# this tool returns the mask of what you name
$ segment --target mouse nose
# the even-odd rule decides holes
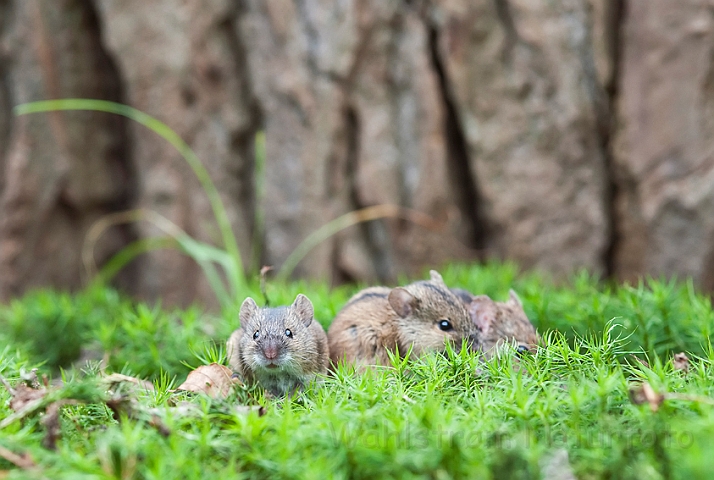
[[[275,360],[278,356],[279,352],[279,348],[278,343],[271,339],[268,339],[262,347],[263,353],[266,359],[271,360]]]

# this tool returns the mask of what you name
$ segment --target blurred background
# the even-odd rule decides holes
[[[125,118],[104,113],[68,111],[13,117],[12,107],[28,101],[63,98],[94,98],[126,103],[168,123],[191,147],[212,175],[225,205],[245,263],[252,273],[263,263],[280,267],[301,241],[328,221],[355,210],[379,204],[401,205],[401,215],[363,223],[331,236],[299,263],[294,276],[324,279],[334,284],[350,281],[385,282],[451,261],[515,260],[522,268],[538,268],[560,277],[581,268],[618,280],[632,280],[644,275],[691,276],[703,290],[714,290],[714,6],[698,0],[240,0],[0,0],[0,298],[8,299],[38,285],[77,290],[88,281],[81,253],[91,226],[115,213],[138,207],[161,214],[196,239],[220,245],[220,235],[205,192],[177,151],[153,132]],[[176,251],[163,250],[142,255],[116,277],[117,286],[137,296],[180,306],[196,301],[216,303],[198,264]],[[99,266],[129,243],[160,234],[148,221],[115,225],[90,242]]]

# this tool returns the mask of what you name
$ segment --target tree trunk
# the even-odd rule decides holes
[[[325,240],[299,264],[295,275],[341,281],[392,282],[402,272],[414,275],[452,260],[514,259],[520,264],[564,275],[581,268],[623,280],[648,274],[691,275],[701,287],[714,290],[714,107],[714,29],[711,9],[695,1],[573,0],[538,2],[522,0],[244,0],[0,0],[0,296],[9,297],[37,284],[76,289],[83,284],[82,246],[89,227],[109,213],[139,207],[159,213],[196,239],[223,246],[206,194],[179,154],[154,133],[115,115],[73,112],[11,117],[12,105],[50,98],[100,98],[127,103],[167,123],[191,146],[215,180],[247,266],[282,265],[303,239],[333,218],[381,203],[402,206],[402,215],[355,225]],[[215,299],[197,264],[174,250],[142,255],[118,282],[140,296],[182,306],[196,300],[215,306]],[[160,234],[150,223],[112,228],[96,245],[95,258],[99,264],[132,240]],[[263,177],[257,176],[255,139],[264,131],[267,152]]]

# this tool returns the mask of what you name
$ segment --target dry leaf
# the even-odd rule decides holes
[[[0,380],[12,395],[9,404],[14,413],[4,418],[0,424],[0,430],[34,412],[45,404],[45,397],[49,391],[46,387],[41,387],[35,369],[28,374],[21,373],[21,380],[26,383],[21,383],[14,389],[0,376]],[[59,418],[60,409],[63,404],[70,402],[69,400],[60,400],[47,405],[45,415],[41,421],[47,432],[42,444],[47,448],[55,449],[57,440],[61,433]],[[4,449],[0,454],[0,456],[20,467],[27,469],[36,467],[30,458],[21,457],[8,450]]]
[[[204,393],[213,398],[227,398],[230,394],[234,385],[241,382],[234,378],[232,370],[222,365],[214,363],[209,365],[200,366],[189,374],[185,382],[176,389],[178,391],[188,391]]]
[[[34,389],[21,382],[16,388],[11,387],[4,377],[0,376],[0,381],[11,394],[9,405],[14,412],[13,414],[6,417],[0,421],[0,431],[19,419],[21,419],[30,414],[42,406],[44,402],[44,398],[49,390],[44,387]],[[25,376],[29,383],[39,385],[36,375],[33,370],[32,374]]]
[[[28,404],[38,403],[49,391],[40,385],[34,368],[30,374],[21,373],[21,379],[34,387],[29,386],[25,383],[21,383],[14,388],[8,383],[4,377],[0,376],[0,383],[2,383],[11,395],[11,399],[9,405],[13,411],[17,412],[27,407]]]
[[[29,405],[42,400],[48,392],[46,388],[34,389],[24,384],[20,384],[11,392],[12,396],[9,405],[12,410],[17,412],[27,407]]]
[[[15,413],[5,418],[0,424],[0,429],[4,428],[15,421],[21,419],[35,411],[44,404],[45,396],[50,392],[47,388],[40,385],[35,368],[29,374],[21,373],[21,382],[15,389],[9,385],[4,378],[0,377],[1,381],[12,395],[9,406]],[[58,400],[47,405],[44,416],[40,422],[47,430],[46,435],[43,440],[43,444],[46,448],[54,450],[61,433],[59,418],[61,407],[68,403],[76,403],[71,400]]]
[[[647,382],[634,386],[629,389],[629,395],[632,402],[636,405],[640,405],[646,403],[648,403],[652,411],[656,412],[663,402],[665,398],[665,394],[657,394]]]
[[[683,352],[681,352],[673,355],[673,365],[675,370],[680,370],[687,374],[689,367],[690,362],[688,356]]]

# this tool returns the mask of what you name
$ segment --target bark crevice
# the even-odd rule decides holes
[[[103,127],[112,132],[112,143],[106,154],[107,167],[116,175],[117,184],[124,187],[99,208],[106,214],[127,210],[136,206],[139,194],[139,183],[137,171],[132,154],[132,141],[129,125],[130,120],[118,115],[110,115]],[[93,0],[80,0],[86,15],[87,34],[92,38],[92,43],[95,47],[94,57],[95,67],[98,76],[97,83],[103,99],[123,104],[126,103],[125,83],[118,64],[104,44],[102,28],[103,26]],[[113,242],[120,248],[138,239],[140,235],[136,226],[131,224],[121,224],[112,227],[110,234],[114,237]],[[114,283],[125,291],[134,292],[139,272],[138,264],[133,262],[116,276]],[[100,263],[108,258],[98,259]]]
[[[264,241],[264,231],[262,207],[258,197],[259,189],[257,176],[260,172],[256,164],[256,136],[263,128],[263,116],[259,103],[254,94],[248,68],[248,52],[238,29],[241,23],[241,18],[245,13],[245,7],[239,4],[231,17],[227,18],[218,27],[224,31],[229,51],[234,60],[235,68],[234,74],[239,79],[240,96],[247,104],[246,112],[248,117],[247,123],[238,130],[231,133],[231,140],[230,149],[237,159],[238,168],[233,173],[238,183],[238,195],[237,202],[243,215],[240,224],[245,225],[249,232],[251,257],[249,262],[245,262],[246,266],[256,269],[260,267],[265,260]]]
[[[12,108],[13,102],[11,98],[11,91],[9,73],[9,65],[10,59],[8,54],[5,50],[6,46],[5,36],[10,26],[11,18],[11,10],[12,4],[6,0],[0,0],[0,196],[4,188],[5,168],[5,158],[9,146],[9,142],[11,134],[12,118]]]
[[[613,140],[616,134],[617,122],[617,103],[619,92],[619,78],[621,69],[622,53],[622,33],[625,15],[626,0],[610,0],[606,21],[607,26],[608,48],[607,54],[612,63],[612,70],[611,75],[604,87],[607,105],[606,123],[601,125],[600,132],[606,178],[605,206],[608,224],[608,234],[607,243],[603,253],[604,276],[610,280],[617,275],[617,257],[621,236],[620,220],[617,205],[621,193],[621,189],[615,164]]]
[[[112,115],[106,126],[115,134],[115,140],[107,155],[107,161],[112,163],[113,170],[122,176],[118,179],[125,187],[121,195],[114,198],[105,207],[110,211],[124,210],[135,206],[138,200],[138,176],[132,156],[132,140],[129,127],[130,120],[118,115]],[[93,43],[96,47],[95,55],[96,69],[99,78],[97,84],[103,89],[102,93],[104,99],[123,104],[127,103],[124,88],[125,83],[118,64],[104,44],[102,34],[102,25],[95,6],[91,0],[82,0],[87,16],[88,34],[92,37]]]
[[[346,148],[345,168],[346,178],[350,179],[348,201],[354,211],[370,206],[361,198],[357,182],[359,165],[361,138],[361,124],[358,113],[352,105],[346,105],[343,109],[343,126],[346,138],[345,144]],[[384,282],[392,281],[393,277],[391,257],[384,247],[388,237],[384,224],[379,220],[359,223],[360,233],[369,255],[373,269],[379,281]]]
[[[471,169],[468,143],[461,123],[456,105],[451,93],[447,72],[439,50],[439,31],[436,25],[427,23],[429,54],[433,69],[438,80],[439,93],[444,109],[444,133],[446,146],[447,166],[451,183],[454,187],[457,206],[466,224],[465,242],[467,246],[484,253],[488,239],[488,230],[475,174]]]

